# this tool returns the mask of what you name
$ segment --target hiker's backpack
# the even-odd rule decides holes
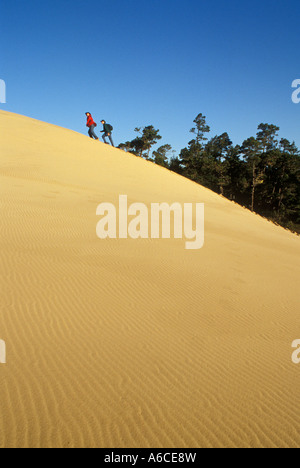
[[[110,132],[114,131],[113,130],[113,126],[109,124],[107,124],[107,128],[108,127]]]

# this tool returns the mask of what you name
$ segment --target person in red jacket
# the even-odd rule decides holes
[[[99,139],[95,133],[95,131],[94,131],[97,125],[94,121],[92,116],[91,113],[87,112],[86,114],[87,118],[87,122],[86,126],[89,128],[88,133],[90,137],[91,138],[96,140],[100,140]]]

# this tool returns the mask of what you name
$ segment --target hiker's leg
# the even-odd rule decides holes
[[[93,139],[93,137],[91,132],[91,128],[89,128],[88,133],[89,137]]]
[[[92,125],[90,128],[92,137],[97,140],[98,140],[98,138],[94,131],[95,127],[95,125]]]
[[[102,138],[105,144],[107,143],[106,140],[106,135],[107,134],[103,133]]]
[[[111,144],[114,148],[113,138],[112,140],[112,135],[109,135],[109,139],[111,143]]]

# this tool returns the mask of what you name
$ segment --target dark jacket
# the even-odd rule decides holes
[[[108,134],[113,132],[112,131],[110,124],[106,123],[104,125],[103,123],[103,128],[102,133]]]

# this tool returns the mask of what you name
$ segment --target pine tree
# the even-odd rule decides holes
[[[211,173],[214,178],[215,182],[215,190],[218,190],[220,194],[224,195],[225,189],[229,184],[230,180],[228,173],[228,157],[230,152],[232,148],[232,143],[227,133],[223,133],[222,135],[216,136],[209,141],[206,146],[205,151],[206,155],[210,156],[211,162]]]
[[[160,147],[155,151],[152,153],[153,159],[155,163],[164,167],[169,167],[168,154],[172,151],[172,147],[168,144],[167,144]]]
[[[206,122],[206,117],[201,113],[195,118],[194,123],[197,125],[189,131],[191,133],[195,134],[196,138],[189,142],[188,148],[184,148],[181,152],[179,157],[181,165],[183,169],[183,175],[199,183],[202,183],[201,177],[201,173],[202,161],[204,154],[205,143],[204,142],[208,140],[205,135],[210,132],[210,128]]]
[[[261,145],[259,141],[252,136],[243,142],[241,149],[241,153],[243,156],[250,176],[251,184],[251,210],[254,211],[255,203],[255,191],[257,186],[263,182],[263,170],[261,164],[262,160],[261,155]]]
[[[143,157],[149,159],[150,152],[152,147],[162,138],[159,134],[159,130],[155,130],[155,129],[152,125],[141,128],[135,128],[135,132],[139,134],[134,140],[119,145],[119,148],[128,151],[137,156]]]

